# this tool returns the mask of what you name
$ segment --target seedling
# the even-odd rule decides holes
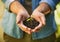
[[[32,29],[33,29],[40,24],[38,23],[40,22],[38,22],[34,19],[30,17],[26,19],[23,23],[24,25]]]

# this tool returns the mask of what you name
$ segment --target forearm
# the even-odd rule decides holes
[[[22,10],[26,9],[17,1],[15,1],[11,3],[10,6],[10,11],[11,11],[16,14],[21,10],[24,9]]]
[[[40,11],[38,12],[41,12],[46,15],[47,14],[51,12],[51,10],[50,6],[46,3],[42,2],[44,3],[40,3],[40,5],[36,8]]]

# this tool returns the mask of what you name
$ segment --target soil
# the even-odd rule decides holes
[[[38,22],[34,19],[30,17],[26,19],[23,23],[24,25],[32,29],[33,29],[40,24],[38,23],[40,22]]]

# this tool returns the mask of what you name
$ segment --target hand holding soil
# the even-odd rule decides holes
[[[38,23],[40,22],[38,22],[34,19],[30,17],[28,18],[24,21],[23,22],[24,25],[32,29],[33,29],[40,24]]]

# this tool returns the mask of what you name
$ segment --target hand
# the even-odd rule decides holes
[[[45,25],[45,17],[43,13],[39,12],[39,10],[37,9],[35,9],[32,14],[31,17],[35,19],[35,20],[39,22],[39,25],[35,27],[32,31],[33,32],[38,32],[41,28],[42,27]]]
[[[21,10],[20,10],[17,15],[16,19],[17,21],[16,22],[17,24],[20,28],[22,30],[29,34],[31,34],[31,29],[24,25],[23,22],[26,18],[30,17],[28,13],[25,9]]]

